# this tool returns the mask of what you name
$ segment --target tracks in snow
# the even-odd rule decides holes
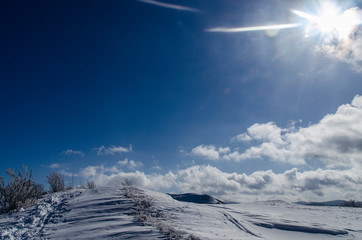
[[[35,205],[29,208],[10,214],[0,215],[0,239],[8,239],[12,240],[21,239],[50,239],[54,240],[59,239],[79,239],[77,240],[93,239],[167,239],[155,228],[144,224],[135,220],[134,216],[130,215],[130,211],[136,207],[136,203],[132,199],[126,198],[121,188],[114,187],[112,188],[100,188],[92,190],[79,189],[47,195]]]
[[[260,237],[260,236],[254,233],[247,228],[237,220],[229,214],[224,212],[219,212],[221,213],[226,217],[228,221],[229,221],[233,224],[239,229],[242,231],[247,233],[256,237]]]
[[[6,215],[1,216],[0,223],[0,235],[1,239],[36,239],[44,234],[45,228],[50,225],[54,224],[62,220],[62,214],[66,211],[66,205],[67,199],[73,198],[76,194],[67,192],[68,193],[58,193],[50,195],[45,196],[44,198],[39,200],[37,204],[31,207],[26,210],[20,210],[16,212]],[[7,215],[8,219],[4,219]],[[8,224],[10,219],[11,224]]]
[[[315,224],[311,226],[308,226],[300,222],[293,221],[293,222],[285,220],[283,221],[274,221],[269,217],[264,216],[259,214],[252,214],[245,212],[239,212],[231,211],[231,212],[242,215],[247,217],[246,220],[253,225],[256,226],[269,229],[275,229],[284,231],[305,233],[314,234],[321,234],[333,236],[344,235],[348,235],[348,231],[343,229],[330,228],[326,228],[319,224]],[[252,235],[256,237],[263,238],[257,234],[256,234],[242,224],[230,214],[224,211],[218,211],[226,217],[228,221],[235,225],[236,227],[242,231]],[[227,208],[223,207],[215,206],[222,209],[227,210]]]

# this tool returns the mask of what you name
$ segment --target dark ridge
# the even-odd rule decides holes
[[[294,202],[297,204],[311,206],[328,206],[345,207],[362,207],[362,202],[358,201],[350,200],[351,201],[339,200],[332,200],[334,201],[316,202],[303,202],[305,201]]]
[[[344,235],[348,234],[348,232],[344,230],[333,230],[320,228],[303,226],[293,225],[284,224],[278,223],[262,223],[256,222],[253,224],[261,227],[268,228],[272,229],[273,228],[286,231],[292,231],[308,233],[319,234],[326,234],[335,236],[338,235]]]
[[[203,204],[224,204],[224,202],[213,197],[209,195],[205,194],[186,193],[184,194],[169,194],[173,199],[184,202],[189,202]]]

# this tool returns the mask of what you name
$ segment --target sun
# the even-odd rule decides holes
[[[275,37],[278,32],[278,30],[294,28],[298,28],[305,25],[305,37],[314,36],[319,35],[323,41],[346,40],[350,38],[351,34],[355,31],[357,26],[362,24],[362,13],[358,7],[351,8],[347,10],[331,2],[326,1],[320,4],[316,12],[312,14],[298,10],[291,9],[291,12],[306,20],[306,22],[300,22],[272,25],[248,26],[229,28],[231,27],[217,27],[205,29],[206,32],[211,32],[234,33],[254,31],[265,31],[267,36],[271,37]]]
[[[316,15],[309,14],[301,11],[296,10],[292,10],[292,12],[301,17],[305,18],[308,22],[306,29],[306,33],[308,36],[310,32],[315,31],[319,32],[320,34],[332,36],[341,39],[347,38],[353,30],[355,26],[360,24],[360,19],[358,15],[353,11],[348,10],[343,12],[338,6],[328,2],[326,2],[321,4],[320,9]]]
[[[329,3],[326,3],[322,4],[321,12],[316,16],[315,21],[316,27],[323,33],[332,33],[335,31],[339,32],[338,31],[346,24],[341,21],[342,20],[342,16],[339,11],[339,9],[334,5]]]

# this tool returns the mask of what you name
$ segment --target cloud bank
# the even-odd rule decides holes
[[[201,145],[192,149],[191,153],[196,156],[200,156],[213,160],[229,160],[238,162],[250,159],[255,159],[266,158],[275,161],[289,163],[295,165],[305,165],[309,161],[316,161],[322,163],[331,168],[336,167],[358,167],[362,166],[362,96],[356,95],[350,104],[341,105],[334,114],[328,114],[316,124],[305,127],[296,128],[294,125],[287,128],[281,128],[272,122],[262,124],[258,123],[254,124],[247,129],[247,131],[234,137],[233,139],[242,143],[252,145],[242,152],[237,151],[239,150],[230,151],[230,147],[218,148],[212,145],[205,146]],[[229,149],[225,152],[223,149]]]
[[[165,174],[149,174],[139,171],[127,172],[122,170],[117,166],[113,166],[108,168],[103,166],[88,166],[81,171],[81,175],[87,178],[91,178],[99,185],[120,185],[126,177],[131,180],[136,186],[158,191],[161,190],[166,191],[204,193],[210,194],[226,200],[239,201],[275,199],[296,200],[310,200],[333,199],[337,198],[354,199],[362,197],[362,178],[357,170],[325,170],[319,169],[311,171],[299,172],[296,167],[282,173],[275,173],[271,170],[265,171],[258,171],[249,175],[236,173],[226,173],[215,167],[208,165],[198,165],[173,172],[171,171]]]

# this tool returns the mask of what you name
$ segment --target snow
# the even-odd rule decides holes
[[[124,239],[155,239],[163,237],[158,230],[150,226],[146,226],[142,223],[135,221],[134,217],[128,214],[134,205],[134,201],[125,197],[120,187],[116,188],[100,188],[92,190],[73,190],[61,193],[51,194],[40,200],[38,204],[24,211],[16,212],[9,215],[0,215],[0,233],[1,239],[109,239],[113,238]]]
[[[362,239],[362,208],[327,207],[306,206],[280,201],[273,201],[233,204],[201,204],[178,201],[166,194],[144,190],[132,191],[130,195],[126,193],[127,189],[120,187],[100,187],[92,190],[76,189],[60,193],[48,194],[35,205],[26,209],[21,209],[13,213],[0,215],[0,239],[170,239],[170,232],[176,233],[174,239],[243,239],[247,240],[262,239],[270,240],[309,239],[319,240],[328,239]]]

